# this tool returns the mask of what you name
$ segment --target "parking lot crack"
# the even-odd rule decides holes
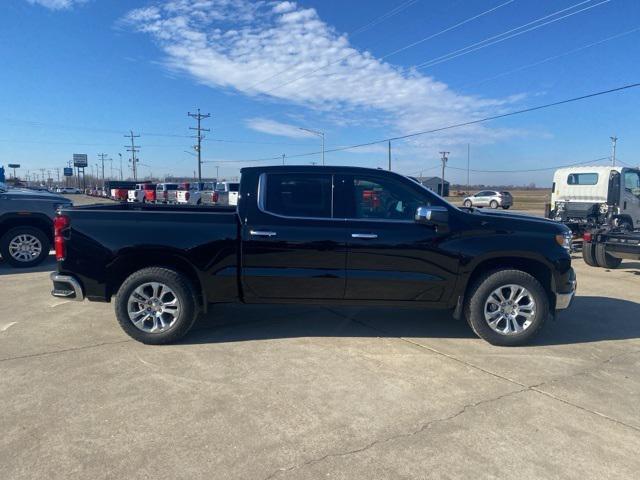
[[[566,376],[557,378],[534,385],[527,385],[505,376],[496,373],[446,353],[404,337],[395,336],[393,337],[420,348],[425,349],[433,353],[440,355],[471,368],[516,385],[523,388],[519,391],[529,390],[583,411],[636,431],[640,431],[639,427],[627,423],[597,411],[573,403],[542,389],[544,385],[555,382],[565,380],[572,377],[587,374],[608,364],[619,358],[630,355],[640,353],[640,350],[636,350],[614,354],[602,361],[582,371]],[[327,308],[331,312],[349,319],[358,324],[386,335],[390,334],[379,328],[370,325],[366,323]]]
[[[0,359],[0,362],[4,362],[14,360],[40,357],[50,355],[60,354],[85,350],[110,345],[114,345],[118,344],[131,342],[133,340],[121,340],[119,341],[109,342],[105,342],[77,347],[50,351],[41,352],[32,354],[4,358]]]
[[[469,410],[474,408],[496,402],[505,398],[516,395],[529,390],[528,388],[523,388],[494,397],[467,404],[463,406],[450,415],[444,417],[431,420],[422,424],[418,428],[408,432],[400,433],[384,438],[375,440],[361,447],[341,452],[330,453],[320,457],[311,459],[299,464],[284,468],[279,468],[263,479],[270,480],[281,474],[287,473],[293,471],[312,465],[320,463],[331,458],[336,458],[349,456],[364,452],[379,445],[403,438],[408,438],[419,434],[437,424],[453,420],[464,414]]]

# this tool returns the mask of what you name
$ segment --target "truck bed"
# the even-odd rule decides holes
[[[237,279],[236,275],[239,253],[239,218],[235,208],[210,206],[116,203],[91,205],[62,209],[61,214],[69,218],[70,224],[67,234],[66,258],[59,263],[59,273],[74,272],[82,283],[88,298],[108,302],[122,276],[135,270],[137,264],[150,263],[188,268],[200,284],[207,286],[208,291],[201,294],[216,301],[236,300],[238,296]]]

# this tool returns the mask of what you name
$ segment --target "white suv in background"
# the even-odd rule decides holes
[[[500,192],[500,191],[485,190],[465,198],[463,204],[466,207],[489,207],[495,209],[499,208],[508,209],[513,205],[513,198],[510,192],[504,191]]]

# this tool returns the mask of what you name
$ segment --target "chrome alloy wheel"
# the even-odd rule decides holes
[[[30,234],[19,234],[10,241],[8,250],[12,258],[20,262],[31,262],[40,256],[43,247],[41,241],[36,237]]]
[[[170,328],[177,321],[181,308],[180,303],[174,291],[166,285],[158,282],[149,282],[139,286],[130,294],[127,304],[127,309],[130,320],[137,328],[147,333],[160,333]]]
[[[512,335],[521,333],[527,329],[532,323],[535,317],[536,311],[536,303],[531,293],[525,288],[519,285],[513,284],[504,285],[494,290],[489,296],[485,303],[484,310],[484,316],[487,323],[491,329],[500,334],[505,335]]]

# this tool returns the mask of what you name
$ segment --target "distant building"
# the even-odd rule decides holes
[[[449,195],[450,185],[448,181],[444,180],[444,192],[441,191],[442,187],[442,179],[439,177],[423,177],[419,179],[419,180],[422,185],[444,197],[448,197]]]

